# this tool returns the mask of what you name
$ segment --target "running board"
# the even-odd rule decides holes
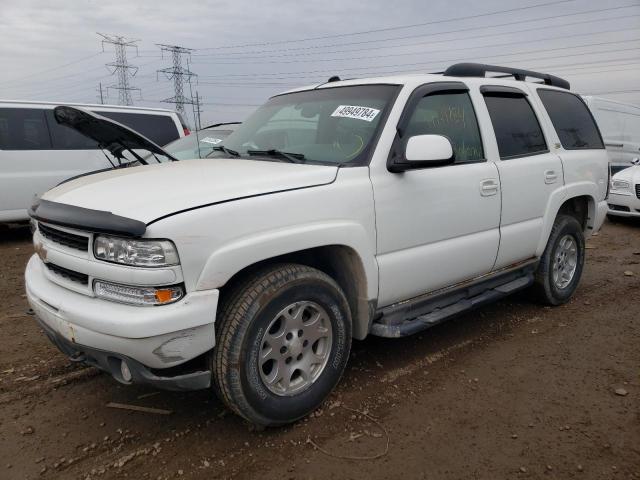
[[[398,338],[414,334],[438,324],[448,319],[486,304],[494,302],[531,285],[534,281],[533,268],[527,268],[526,270],[486,281],[479,284],[449,292],[431,299],[427,302],[408,302],[383,309],[380,316],[373,322],[370,333],[377,336],[392,338]]]

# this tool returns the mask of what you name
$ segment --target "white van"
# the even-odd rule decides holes
[[[107,154],[97,147],[97,143],[66,126],[59,125],[53,117],[53,108],[61,103],[0,100],[0,223],[28,220],[27,210],[32,204],[35,198],[66,179],[88,172],[111,167]],[[99,105],[65,104],[82,107],[132,128],[159,145],[164,145],[188,134],[189,130],[176,112],[164,109]]]
[[[609,156],[612,175],[631,166],[634,159],[640,157],[640,107],[634,105],[591,96],[583,96],[586,102],[590,108],[601,130]]]

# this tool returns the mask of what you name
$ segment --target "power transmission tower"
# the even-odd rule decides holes
[[[130,77],[134,77],[138,70],[138,66],[129,65],[127,58],[127,48],[132,47],[136,49],[137,56],[137,45],[138,40],[127,39],[121,36],[104,34],[98,32],[97,34],[103,37],[102,44],[103,52],[106,44],[113,44],[116,57],[115,62],[105,64],[111,73],[117,76],[118,83],[107,87],[107,90],[112,89],[118,90],[118,105],[133,105],[131,92],[136,91],[140,92],[139,88],[131,86],[129,82]]]
[[[172,59],[173,66],[163,69],[157,70],[157,73],[163,73],[169,80],[173,80],[174,86],[174,96],[161,101],[169,104],[174,102],[176,111],[183,115],[185,114],[184,104],[194,104],[193,98],[185,97],[184,92],[184,84],[185,80],[191,85],[191,77],[197,76],[190,71],[188,67],[183,67],[183,55],[189,55],[194,50],[192,49],[174,45],[156,44],[160,48],[164,58],[164,52],[170,52]]]

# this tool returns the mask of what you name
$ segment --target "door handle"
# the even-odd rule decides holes
[[[480,182],[480,190],[481,196],[492,196],[497,194],[499,190],[499,182],[495,179],[487,179]]]
[[[547,184],[551,184],[555,183],[558,179],[558,176],[554,170],[548,170],[544,172],[545,182]]]

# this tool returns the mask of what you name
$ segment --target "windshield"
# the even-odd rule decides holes
[[[256,158],[304,163],[343,164],[362,164],[367,162],[370,146],[389,109],[399,87],[394,85],[360,85],[356,86],[325,88],[280,95],[272,98],[255,112],[232,134],[222,142],[224,149],[219,148],[209,156],[228,156]]]
[[[189,135],[181,138],[170,143],[163,148],[176,158],[180,160],[203,158],[207,157],[213,150],[213,148],[221,143],[223,139],[230,135],[233,130],[229,129],[204,129],[197,132],[193,132]]]

